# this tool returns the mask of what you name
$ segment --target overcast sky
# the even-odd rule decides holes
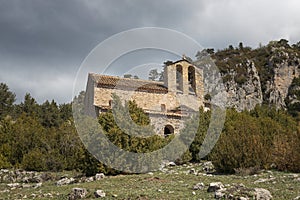
[[[24,96],[27,91],[40,103],[53,99],[59,103],[70,102],[72,97],[72,89],[77,70],[85,58],[96,45],[113,35],[129,29],[143,27],[162,27],[179,31],[193,38],[204,47],[211,47],[217,49],[226,47],[230,44],[237,46],[241,40],[246,46],[257,47],[260,43],[265,44],[269,41],[285,38],[294,43],[300,40],[300,1],[295,0],[187,0],[99,0],[0,0],[0,82],[6,83],[12,91],[16,93],[18,102],[23,101]]]

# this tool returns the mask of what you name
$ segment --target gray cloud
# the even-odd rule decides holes
[[[174,29],[189,35],[205,47],[224,48],[230,44],[237,45],[241,40],[246,45],[256,47],[260,43],[266,44],[270,40],[285,38],[294,43],[300,40],[300,15],[298,11],[300,7],[300,2],[296,0],[288,0],[284,1],[274,0],[190,0],[186,1],[178,0],[151,1],[133,0],[114,1],[104,0],[25,0],[2,0],[0,4],[0,81],[8,84],[12,91],[16,92],[19,101],[23,99],[25,92],[30,92],[40,102],[53,98],[60,103],[70,101],[73,81],[80,64],[92,49],[100,42],[114,34],[133,28],[148,26],[156,26]]]

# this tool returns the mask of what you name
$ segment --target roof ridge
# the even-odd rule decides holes
[[[92,73],[89,73],[89,75],[91,75],[95,77],[95,76],[99,78],[104,77],[102,78],[106,77],[104,78],[110,78],[122,80],[134,81],[138,82],[142,82],[146,83],[145,82],[153,84],[162,84],[165,82],[159,81],[154,81],[142,79],[126,78],[121,77],[117,76],[107,75]]]

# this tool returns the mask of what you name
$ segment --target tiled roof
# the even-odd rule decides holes
[[[95,74],[90,74],[90,75],[96,83],[97,87],[102,88],[121,89],[121,90],[138,91],[152,93],[167,93],[168,91],[167,87],[164,86],[162,82],[153,81],[149,81],[137,79],[126,78],[122,78],[114,76],[103,75]]]

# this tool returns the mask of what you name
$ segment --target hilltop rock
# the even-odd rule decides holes
[[[245,67],[247,72],[247,75],[243,78],[246,80],[239,80],[244,83],[241,83],[237,82],[237,77],[239,76],[236,71],[232,70],[227,74],[225,75],[231,77],[231,79],[224,84],[227,92],[227,101],[228,99],[227,107],[231,107],[234,108],[239,111],[246,110],[244,109],[250,110],[254,108],[257,104],[261,105],[263,101],[263,97],[260,78],[254,63],[248,60],[247,59],[246,64],[239,66],[240,67]]]
[[[271,41],[268,45],[254,50],[248,49],[247,51],[240,49],[226,49],[212,54],[212,56],[216,65],[220,71],[221,76],[226,92],[227,99],[227,107],[234,108],[239,111],[247,110],[251,110],[257,105],[265,104],[274,105],[277,109],[281,108],[285,109],[289,107],[289,104],[300,103],[300,97],[295,96],[295,92],[289,93],[292,90],[300,91],[300,86],[296,84],[296,87],[291,88],[292,81],[300,76],[300,54],[299,47],[294,46],[292,47],[279,41]],[[204,77],[205,93],[212,94],[213,89],[217,87],[212,80],[218,80],[217,75],[211,74],[208,69],[206,73],[204,70]]]
[[[297,55],[289,54],[283,50],[273,49],[275,55],[271,57],[271,61],[279,57],[282,60],[278,63],[275,63],[274,68],[274,75],[272,79],[267,82],[265,94],[266,98],[270,104],[274,104],[278,108],[286,108],[285,98],[286,99],[287,98],[289,89],[294,78],[299,77],[300,73],[299,67],[300,59],[296,57]]]

